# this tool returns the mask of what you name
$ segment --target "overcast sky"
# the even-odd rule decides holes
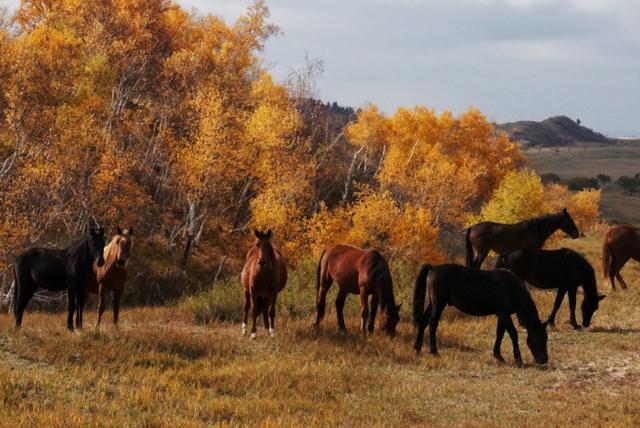
[[[390,114],[399,106],[422,104],[440,111],[446,109],[458,113],[472,106],[478,107],[492,120],[499,122],[529,119],[538,120],[561,114],[580,119],[587,126],[612,136],[640,135],[640,0],[266,0],[272,11],[272,20],[284,33],[269,42],[265,56],[277,80],[284,80],[290,68],[302,66],[306,52],[325,61],[325,72],[318,82],[321,99],[357,107],[371,101]],[[231,22],[250,4],[251,0],[179,0],[185,7],[219,15]]]

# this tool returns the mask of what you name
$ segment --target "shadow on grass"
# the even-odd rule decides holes
[[[605,333],[610,333],[625,334],[636,333],[640,332],[640,328],[618,327],[594,327],[589,330],[590,332]]]

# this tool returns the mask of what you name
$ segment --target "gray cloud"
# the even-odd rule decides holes
[[[357,107],[372,101],[390,114],[399,106],[423,104],[438,110],[449,109],[456,113],[476,105],[491,119],[499,122],[523,119],[542,119],[551,115],[564,114],[581,119],[586,125],[613,135],[639,135],[640,57],[640,3],[636,0],[448,0],[268,0],[274,22],[282,28],[284,35],[269,41],[265,57],[277,79],[284,80],[290,68],[301,65],[306,51],[325,60],[326,72],[318,82],[321,98]],[[181,4],[204,13],[214,13],[231,22],[250,4],[251,0],[180,0]]]

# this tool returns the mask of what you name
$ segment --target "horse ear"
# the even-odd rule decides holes
[[[568,214],[567,208],[565,206],[563,209],[563,214],[566,214],[564,215]]]
[[[128,235],[131,235],[129,236],[133,235],[133,227],[130,227],[128,230]]]
[[[123,232],[121,228],[119,227],[121,226],[117,226],[116,229],[117,236],[118,235],[123,235]]]
[[[266,233],[266,238],[269,239],[271,238],[273,233],[271,229],[267,229],[269,230]]]
[[[96,236],[96,234],[97,234],[95,229],[92,226],[90,229],[90,235],[92,236]]]
[[[396,306],[396,311],[400,312],[399,311],[402,305],[402,303],[401,303],[397,305]]]
[[[598,298],[599,301],[603,300],[606,296],[607,295],[599,295]]]
[[[98,234],[100,235],[104,235],[104,229],[103,227],[99,227],[98,230]]]
[[[254,228],[254,236],[255,234],[256,238],[260,238],[262,234],[261,233],[259,230]]]

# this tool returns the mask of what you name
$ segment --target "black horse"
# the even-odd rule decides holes
[[[104,228],[95,229],[91,228],[90,233],[66,248],[62,249],[32,248],[18,256],[14,261],[15,286],[14,291],[14,312],[17,328],[21,326],[23,313],[28,303],[38,288],[42,288],[52,291],[60,291],[67,290],[68,302],[68,309],[67,328],[73,331],[73,314],[77,309],[76,320],[76,327],[81,329],[85,292],[84,287],[92,271],[92,265],[95,261],[99,267],[104,264],[103,251],[105,245]]]
[[[422,347],[425,327],[430,326],[430,352],[437,356],[436,332],[442,312],[447,305],[451,305],[470,315],[477,316],[497,315],[498,319],[495,345],[492,353],[497,360],[504,362],[500,349],[505,330],[509,333],[513,344],[514,358],[518,367],[522,367],[522,359],[518,343],[517,331],[511,319],[511,314],[516,313],[521,323],[528,330],[527,344],[538,364],[546,364],[548,360],[546,324],[540,322],[537,309],[524,283],[507,270],[503,269],[488,271],[484,271],[452,264],[446,264],[433,267],[425,263],[421,269],[415,283],[413,304],[414,322],[417,327],[417,335],[414,348],[419,355]],[[427,293],[428,294],[428,307],[423,311]]]
[[[545,242],[556,230],[560,229],[575,239],[580,235],[579,231],[572,218],[565,208],[560,212],[527,220],[514,224],[505,224],[490,222],[481,222],[473,225],[466,229],[465,234],[466,260],[466,267],[472,267],[481,268],[483,262],[491,250],[499,254],[521,248],[538,249],[542,248]]]
[[[498,258],[495,268],[505,268],[510,270],[521,279],[536,287],[544,289],[551,289],[558,288],[553,308],[547,322],[553,326],[556,314],[566,293],[568,293],[570,310],[570,322],[574,329],[579,329],[575,314],[577,287],[582,286],[584,293],[582,305],[583,327],[589,327],[594,312],[598,309],[600,299],[604,299],[605,295],[598,295],[594,270],[588,261],[580,254],[570,249],[564,248],[557,250],[542,250],[520,249],[501,254]]]

